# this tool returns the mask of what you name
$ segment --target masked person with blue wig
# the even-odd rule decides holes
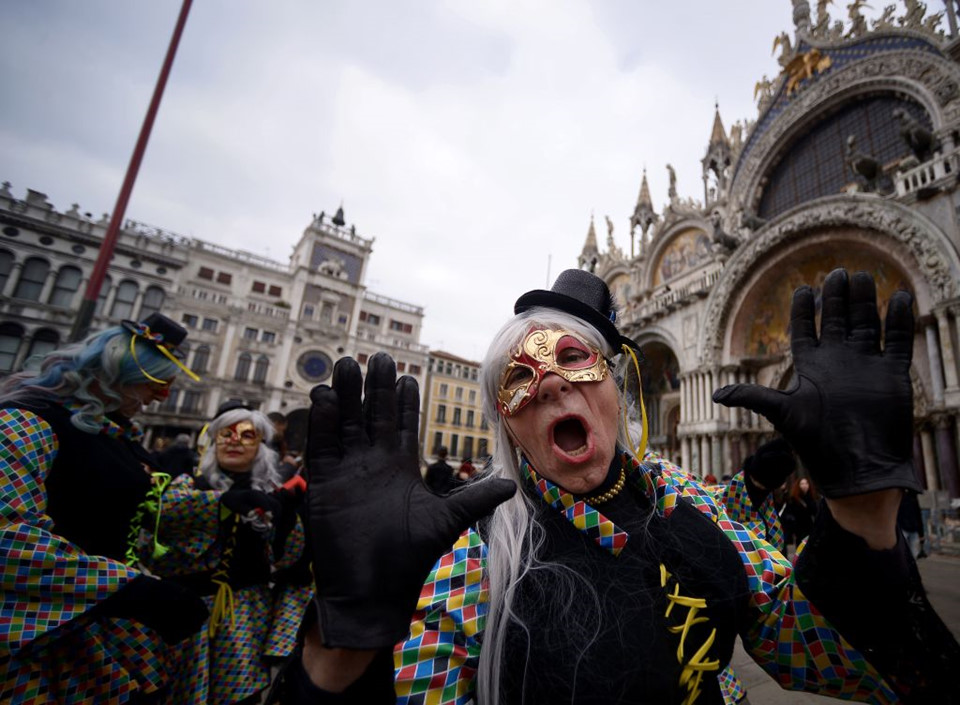
[[[595,703],[720,704],[741,698],[728,670],[736,639],[782,687],[872,703],[957,703],[955,677],[960,647],[928,603],[913,559],[895,526],[902,488],[918,485],[911,465],[913,312],[911,296],[901,290],[890,299],[883,336],[872,277],[834,270],[822,285],[822,324],[817,329],[814,290],[802,286],[793,297],[790,331],[797,386],[785,392],[747,384],[717,389],[713,401],[762,413],[789,442],[826,496],[826,505],[795,565],[765,536],[769,493],[784,477],[749,469],[738,473],[720,496],[647,448],[642,400],[637,396],[635,344],[618,333],[612,297],[602,280],[582,270],[562,272],[551,291],[530,291],[517,301],[514,317],[497,334],[484,362],[484,408],[497,436],[491,475],[445,497],[434,495],[420,481],[417,458],[418,387],[383,354],[370,359],[365,382],[352,359],[338,362],[331,385],[314,388],[308,451],[308,506],[317,596],[316,622],[305,626],[303,652],[286,674],[288,703]]]
[[[0,382],[0,553],[2,596],[0,661],[4,675],[0,688],[0,701],[40,703],[132,703],[161,702],[168,682],[167,649],[199,629],[208,612],[200,598],[180,585],[144,574],[139,568],[141,558],[161,548],[143,543],[142,536],[155,529],[168,476],[157,471],[152,456],[140,446],[141,430],[131,419],[148,403],[166,398],[178,372],[194,376],[176,356],[187,331],[158,312],[142,322],[129,321],[89,337],[85,342],[48,353],[37,370],[14,374]]]

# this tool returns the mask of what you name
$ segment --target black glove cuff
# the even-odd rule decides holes
[[[323,643],[325,647],[364,650],[392,649],[396,644],[408,635],[411,616],[416,608],[415,604],[403,609],[395,605],[344,598],[324,598],[318,596],[315,601],[317,606]]]
[[[817,486],[825,496],[832,498],[840,498],[894,488],[909,489],[919,493],[924,491],[915,473],[911,460],[893,464],[870,462],[869,458],[859,461],[853,457],[846,468],[842,462],[835,472],[825,472],[817,475]],[[814,464],[807,467],[816,467]]]

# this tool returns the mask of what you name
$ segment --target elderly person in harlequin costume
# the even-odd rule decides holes
[[[158,471],[138,440],[142,434],[132,418],[145,404],[166,398],[178,372],[194,376],[175,355],[187,331],[161,314],[154,314],[141,323],[128,321],[90,337],[83,343],[52,352],[44,357],[39,371],[14,374],[0,384],[0,549],[2,597],[0,662],[4,674],[0,690],[0,702],[61,703],[144,703],[163,696],[168,684],[167,649],[199,629],[208,612],[199,597],[176,583],[147,576],[139,568],[139,561],[157,547],[142,542],[144,531],[155,529],[162,490],[170,477]]]
[[[293,564],[304,552],[303,530],[295,509],[304,495],[296,477],[288,486],[281,485],[278,453],[269,446],[274,434],[273,424],[263,413],[229,402],[206,427],[204,452],[195,478],[178,477],[165,494],[159,540],[168,550],[150,566],[163,576],[173,576],[203,596],[211,612],[209,623],[180,647],[174,668],[179,673],[170,691],[171,702],[181,705],[221,705],[259,701],[262,692],[269,686],[271,661],[286,658],[296,646],[296,633],[313,591],[308,572],[301,584],[275,584],[275,571]]]
[[[909,370],[913,340],[912,301],[901,291],[890,300],[883,340],[871,276],[836,270],[823,283],[822,327],[817,331],[813,290],[804,286],[795,293],[791,316],[792,351],[799,385],[786,393],[746,384],[724,387],[713,400],[763,413],[792,445],[826,496],[826,507],[794,566],[762,534],[766,482],[738,473],[721,502],[683,471],[644,447],[646,433],[630,424],[629,411],[643,404],[630,396],[631,343],[617,332],[611,297],[602,281],[584,271],[563,272],[550,292],[530,292],[517,301],[516,316],[496,336],[484,364],[485,410],[497,433],[492,475],[444,498],[433,495],[420,482],[417,463],[418,390],[412,378],[395,379],[394,365],[386,355],[371,358],[364,387],[356,362],[342,359],[335,368],[332,386],[314,389],[308,453],[310,530],[317,588],[316,621],[305,626],[303,651],[285,675],[287,703],[351,702],[508,703],[720,703],[738,696],[725,682],[735,638],[784,687],[870,702],[957,702],[954,675],[960,648],[927,602],[916,567],[895,527],[901,487],[917,487],[911,464],[912,403]]]

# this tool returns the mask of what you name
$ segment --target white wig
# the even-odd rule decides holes
[[[262,412],[239,408],[225,412],[211,421],[206,429],[207,441],[207,449],[201,458],[198,468],[199,472],[213,489],[228,490],[234,481],[221,469],[217,461],[215,440],[218,432],[222,429],[243,421],[251,422],[262,438],[250,472],[252,488],[269,493],[281,485],[281,479],[278,469],[279,455],[267,445],[273,439],[274,429],[272,422]]]

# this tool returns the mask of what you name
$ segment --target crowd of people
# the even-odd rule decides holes
[[[491,345],[483,364],[484,411],[495,433],[494,455],[478,468],[467,458],[454,470],[443,447],[423,474],[418,435],[419,389],[384,353],[370,357],[365,376],[349,357],[337,362],[331,384],[314,388],[306,449],[287,449],[282,419],[232,402],[221,407],[197,440],[181,436],[156,455],[145,450],[134,416],[149,402],[165,399],[178,374],[193,375],[177,354],[187,331],[161,314],[124,324],[47,355],[38,370],[12,375],[0,382],[0,551],[3,593],[0,701],[38,703],[435,703],[735,703],[746,694],[730,664],[735,638],[782,686],[868,702],[958,702],[951,674],[960,661],[960,647],[927,602],[915,563],[917,480],[910,463],[912,314],[909,295],[900,291],[890,300],[883,340],[870,276],[836,271],[824,282],[822,320],[818,331],[810,287],[798,289],[792,309],[792,348],[799,386],[788,394],[748,384],[722,388],[713,400],[762,413],[779,432],[722,482],[700,481],[649,448],[640,385],[642,352],[617,329],[615,304],[605,284],[587,271],[567,270],[549,291],[527,291]],[[805,546],[791,562],[786,546]]]

